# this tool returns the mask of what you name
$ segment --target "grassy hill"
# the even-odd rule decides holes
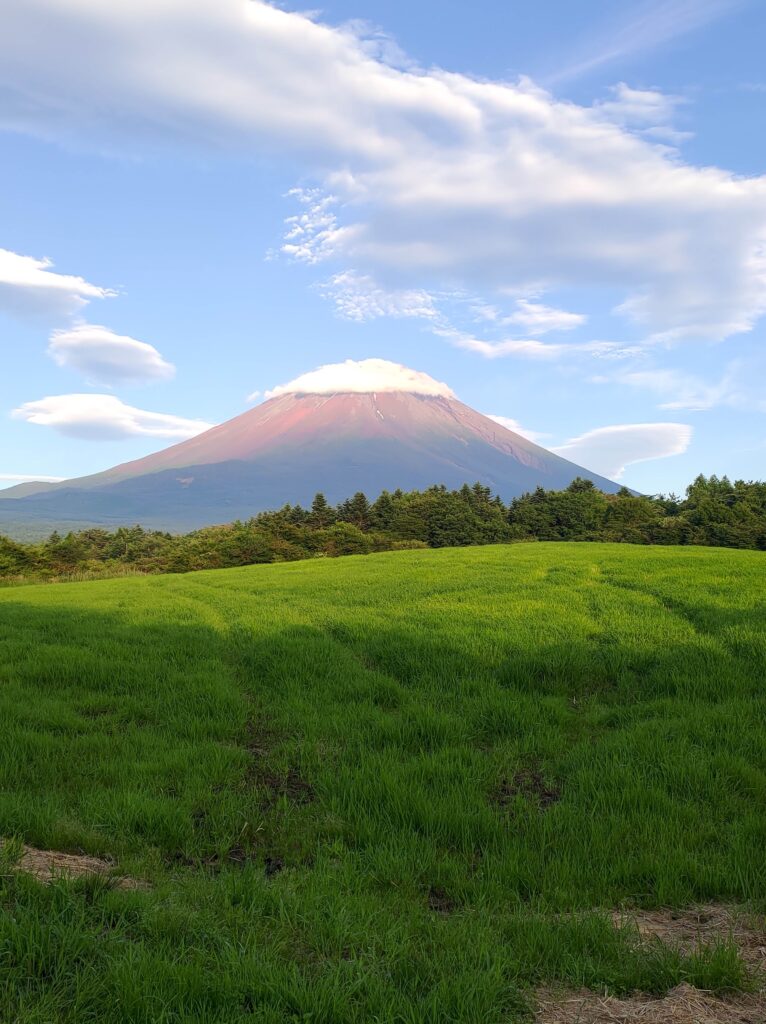
[[[113,858],[119,872],[147,885],[125,889],[96,876],[44,885],[9,866],[20,848],[6,843],[0,868],[0,1020],[19,1022],[327,1022],[502,1022],[526,1019],[535,986],[554,984],[661,993],[684,981],[716,992],[753,985],[735,945],[726,939],[693,950],[639,940],[633,927],[614,925],[613,910],[719,902],[766,907],[766,614],[763,552],[606,545],[534,544],[435,551],[416,551],[158,577],[0,590],[0,835],[42,848]]]

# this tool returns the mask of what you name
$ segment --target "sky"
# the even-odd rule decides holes
[[[681,492],[698,473],[763,480],[766,467],[766,82],[762,56],[766,8],[759,0],[472,0],[419,0],[332,0],[316,11],[255,0],[135,0],[127,5],[99,0],[0,0],[0,488],[22,480],[81,476],[155,451],[242,412],[288,382],[323,365],[375,359],[401,364],[444,382],[463,402],[577,462],[644,492]]]

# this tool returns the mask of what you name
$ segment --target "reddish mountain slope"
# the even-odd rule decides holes
[[[377,393],[284,394],[178,445],[92,476],[53,485],[37,485],[35,494],[15,497],[11,491],[0,504],[0,527],[12,505],[14,518],[24,515],[49,521],[84,520],[100,523],[141,522],[170,529],[182,529],[244,516],[289,502],[307,503],[318,489],[334,502],[360,489],[374,496],[382,489],[423,487],[440,482],[452,487],[480,480],[507,499],[540,485],[551,488],[564,487],[576,476],[588,477],[605,490],[614,491],[618,486],[517,435],[451,397],[418,394],[407,390]]]
[[[346,442],[387,440],[427,455],[433,448],[451,440],[460,444],[484,443],[527,466],[549,473],[557,466],[571,464],[476,412],[455,399],[402,392],[387,392],[382,394],[286,395],[277,397],[195,437],[145,458],[121,465],[86,480],[90,486],[162,470],[238,460],[251,461],[265,455],[286,454],[313,448],[329,454],[334,447],[340,451]]]

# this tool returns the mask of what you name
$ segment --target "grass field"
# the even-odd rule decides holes
[[[486,1023],[528,1020],[534,987],[552,984],[661,993],[684,981],[716,992],[752,986],[735,946],[725,940],[685,952],[668,943],[638,943],[631,927],[614,927],[612,910],[722,902],[766,910],[766,555],[756,552],[598,545],[534,544],[456,550],[418,551],[171,576],[17,588],[0,591],[0,832],[36,847],[106,856],[148,887],[126,890],[93,876],[46,885],[9,867],[15,844],[6,845],[0,873],[0,1021],[27,1024],[106,1022],[321,1022]]]

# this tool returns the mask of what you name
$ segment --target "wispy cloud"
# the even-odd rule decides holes
[[[678,130],[673,124],[679,107],[687,102],[685,97],[664,93],[656,89],[638,89],[621,82],[610,88],[610,98],[595,103],[593,109],[599,115],[616,124],[662,142],[678,144],[694,136],[692,132]]]
[[[511,356],[515,356],[537,360],[549,361],[580,356],[589,356],[597,359],[620,360],[631,358],[641,354],[641,348],[610,341],[593,341],[566,343],[545,342],[530,338],[491,340],[486,340],[449,326],[439,326],[432,328],[433,333],[444,338],[456,347],[473,352],[491,360]]]
[[[434,296],[424,289],[386,289],[379,285],[372,277],[351,271],[346,271],[335,275],[322,286],[322,291],[333,300],[337,314],[343,318],[359,322],[364,322],[381,317],[422,319],[432,321],[439,319],[440,315],[436,307]]]
[[[523,298],[515,300],[515,311],[505,312],[497,304],[489,304],[463,291],[431,293],[423,289],[385,289],[371,276],[348,271],[334,276],[320,286],[320,291],[334,302],[337,315],[360,323],[382,317],[419,319],[429,332],[456,347],[492,359],[514,356],[534,360],[553,360],[581,355],[605,359],[626,359],[641,353],[639,347],[601,340],[561,343],[542,341],[535,337],[508,338],[505,327],[522,327],[520,333],[542,334],[571,331],[587,322],[586,315],[565,311]],[[490,336],[478,337],[475,331],[457,325],[466,321],[473,321],[472,328],[480,321]]]
[[[619,60],[624,61],[628,58],[657,48],[704,27],[742,7],[749,0],[645,0],[637,5],[615,5],[620,14],[597,28],[579,44],[575,41],[572,48],[574,55],[568,63],[545,78],[546,84],[550,86],[580,77]]]
[[[617,377],[617,381],[654,392],[661,399],[658,408],[672,410],[707,411],[719,406],[742,407],[760,406],[766,410],[766,403],[752,394],[752,386],[743,380],[742,367],[738,362],[732,362],[720,380],[711,383],[691,373],[675,369],[652,369],[623,373]]]
[[[516,307],[514,312],[507,314],[502,313],[496,306],[484,304],[473,307],[480,318],[500,326],[518,325],[535,334],[542,334],[550,332],[572,330],[586,323],[587,317],[583,314],[571,312],[555,308],[524,298],[516,299]]]

